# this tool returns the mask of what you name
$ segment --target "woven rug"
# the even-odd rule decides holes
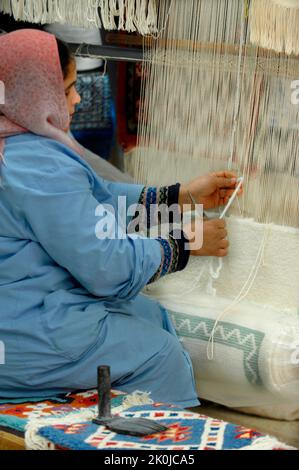
[[[103,426],[98,426],[92,423],[92,419],[97,415],[97,392],[93,390],[70,393],[40,401],[32,400],[25,403],[0,403],[0,427],[14,431],[21,432],[25,437],[26,448],[32,450],[147,450],[270,450],[293,450],[293,448],[282,443],[272,437],[264,435],[254,430],[184,410],[173,405],[152,402],[147,394],[136,393],[129,395],[116,391],[111,393],[112,414],[128,418],[139,417],[154,419],[166,425],[169,429],[164,432],[141,438],[116,434],[108,430]]]
[[[103,75],[100,71],[90,71],[88,72],[80,72],[78,73],[76,85],[77,91],[81,97],[81,102],[77,105],[75,114],[73,117],[71,127],[72,131],[78,131],[94,129],[103,129],[110,130],[113,125],[112,118],[112,98],[109,78],[107,75]]]
[[[135,418],[140,417],[156,420],[164,424],[168,427],[167,431],[142,438],[122,435],[110,431],[103,426],[98,426],[92,423],[90,418],[84,410],[59,419],[40,419],[30,423],[26,429],[26,445],[28,449],[37,450],[45,449],[60,450],[155,450],[163,451],[168,450],[178,451],[195,450],[292,450],[292,448],[278,441],[272,437],[264,435],[254,430],[183,410],[172,405],[154,403],[149,405],[136,406],[125,410],[123,404],[114,409],[113,414],[127,418]]]
[[[77,90],[81,98],[81,102],[77,107],[76,112],[72,119],[71,130],[76,138],[82,145],[95,153],[105,159],[109,158],[115,130],[115,111],[111,93],[110,78],[99,71],[78,73],[77,82]]]
[[[36,398],[27,400],[26,402],[19,400],[13,400],[9,402],[4,402],[0,399],[0,427],[14,431],[24,433],[26,427],[34,420],[47,417],[57,419],[81,411],[94,415],[96,412],[98,399],[96,390],[88,390],[90,391],[76,392],[58,395],[58,396],[40,399]],[[111,402],[112,410],[117,409],[127,400],[128,395],[114,390],[111,394]]]

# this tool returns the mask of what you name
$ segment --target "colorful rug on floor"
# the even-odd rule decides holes
[[[164,451],[169,450],[175,451],[218,450],[293,450],[288,446],[279,442],[274,437],[266,436],[256,431],[202,415],[197,414],[169,405],[155,403],[151,405],[136,406],[113,414],[127,418],[147,418],[156,420],[167,426],[168,430],[163,432],[144,437],[136,437],[121,435],[110,431],[103,426],[97,426],[83,415],[78,414],[57,420],[43,419],[29,425],[26,432],[26,445],[28,449],[35,450],[49,449],[56,450],[141,450],[149,451],[154,450]]]
[[[92,423],[92,419],[97,415],[98,401],[96,390],[85,391],[66,394],[40,401],[33,399],[25,403],[18,403],[14,401],[10,403],[0,403],[0,427],[24,433],[26,448],[33,450],[47,449],[54,450],[191,450],[287,450],[293,449],[271,437],[264,435],[254,430],[183,410],[175,406],[152,402],[147,394],[136,393],[129,395],[114,390],[111,396],[112,414],[129,418],[142,417],[156,420],[164,424],[168,427],[167,431],[142,438],[135,438],[131,436],[120,435]]]
[[[58,419],[83,410],[93,416],[97,409],[98,397],[96,390],[88,390],[90,391],[76,392],[63,394],[53,397],[40,399],[36,398],[27,400],[26,402],[19,400],[13,400],[9,402],[0,401],[0,427],[20,432],[24,432],[27,425],[33,420],[45,417]],[[123,404],[128,395],[114,390],[111,394],[111,402],[112,410],[116,409]]]

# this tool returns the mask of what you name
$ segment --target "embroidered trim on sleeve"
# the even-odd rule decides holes
[[[156,240],[160,243],[162,251],[162,260],[159,268],[157,272],[151,279],[149,282],[150,283],[154,282],[168,274],[180,271],[184,269],[188,263],[190,254],[188,247],[188,241],[185,237],[184,233],[181,231],[179,239],[173,238],[171,233],[169,239],[165,239],[159,238]]]
[[[169,207],[174,204],[178,204],[179,200],[180,185],[179,183],[173,186],[157,187],[144,187],[139,199],[138,205],[143,205],[146,210],[146,221],[142,219],[141,223],[142,229],[149,230],[151,227],[151,221],[152,213],[151,208],[153,205],[160,206],[163,204],[167,205]],[[132,220],[136,219],[139,215],[138,210]],[[160,222],[157,219],[156,223]]]

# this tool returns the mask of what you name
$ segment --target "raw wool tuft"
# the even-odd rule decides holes
[[[279,53],[285,53],[289,55],[294,54],[299,55],[299,0],[252,0],[250,11],[250,35],[252,43],[264,48],[273,50]]]
[[[157,9],[156,0],[77,0],[75,3],[74,0],[3,0],[0,6],[0,10],[4,13],[9,14],[19,21],[27,21],[33,23],[66,23],[76,26],[88,28],[101,27],[108,30],[125,30],[129,32],[137,32],[143,35],[153,34],[157,32]]]
[[[123,408],[128,408],[136,406],[146,405],[149,404],[153,404],[154,402],[150,397],[150,393],[143,392],[139,391],[135,391],[135,392],[129,395],[127,395],[122,404]]]

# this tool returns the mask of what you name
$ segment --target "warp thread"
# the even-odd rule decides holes
[[[209,360],[214,360],[214,337],[219,323],[230,310],[246,298],[252,287],[258,274],[259,270],[264,263],[264,256],[265,250],[270,233],[271,227],[270,223],[266,227],[264,235],[260,246],[258,252],[255,263],[254,263],[247,279],[239,293],[235,298],[218,316],[216,320],[209,339],[208,343],[207,352],[207,356]]]
[[[75,2],[72,0],[3,0],[0,5],[0,9],[3,13],[11,15],[18,21],[24,21],[43,24],[48,23],[68,23],[74,26],[89,28],[102,27],[107,30],[125,30],[129,32],[138,32],[143,35],[152,34],[157,33],[157,9],[156,0],[78,0]]]
[[[299,55],[299,0],[252,0],[250,11],[250,28],[251,42],[261,47],[273,50],[279,53],[285,53],[289,55],[294,54]]]

